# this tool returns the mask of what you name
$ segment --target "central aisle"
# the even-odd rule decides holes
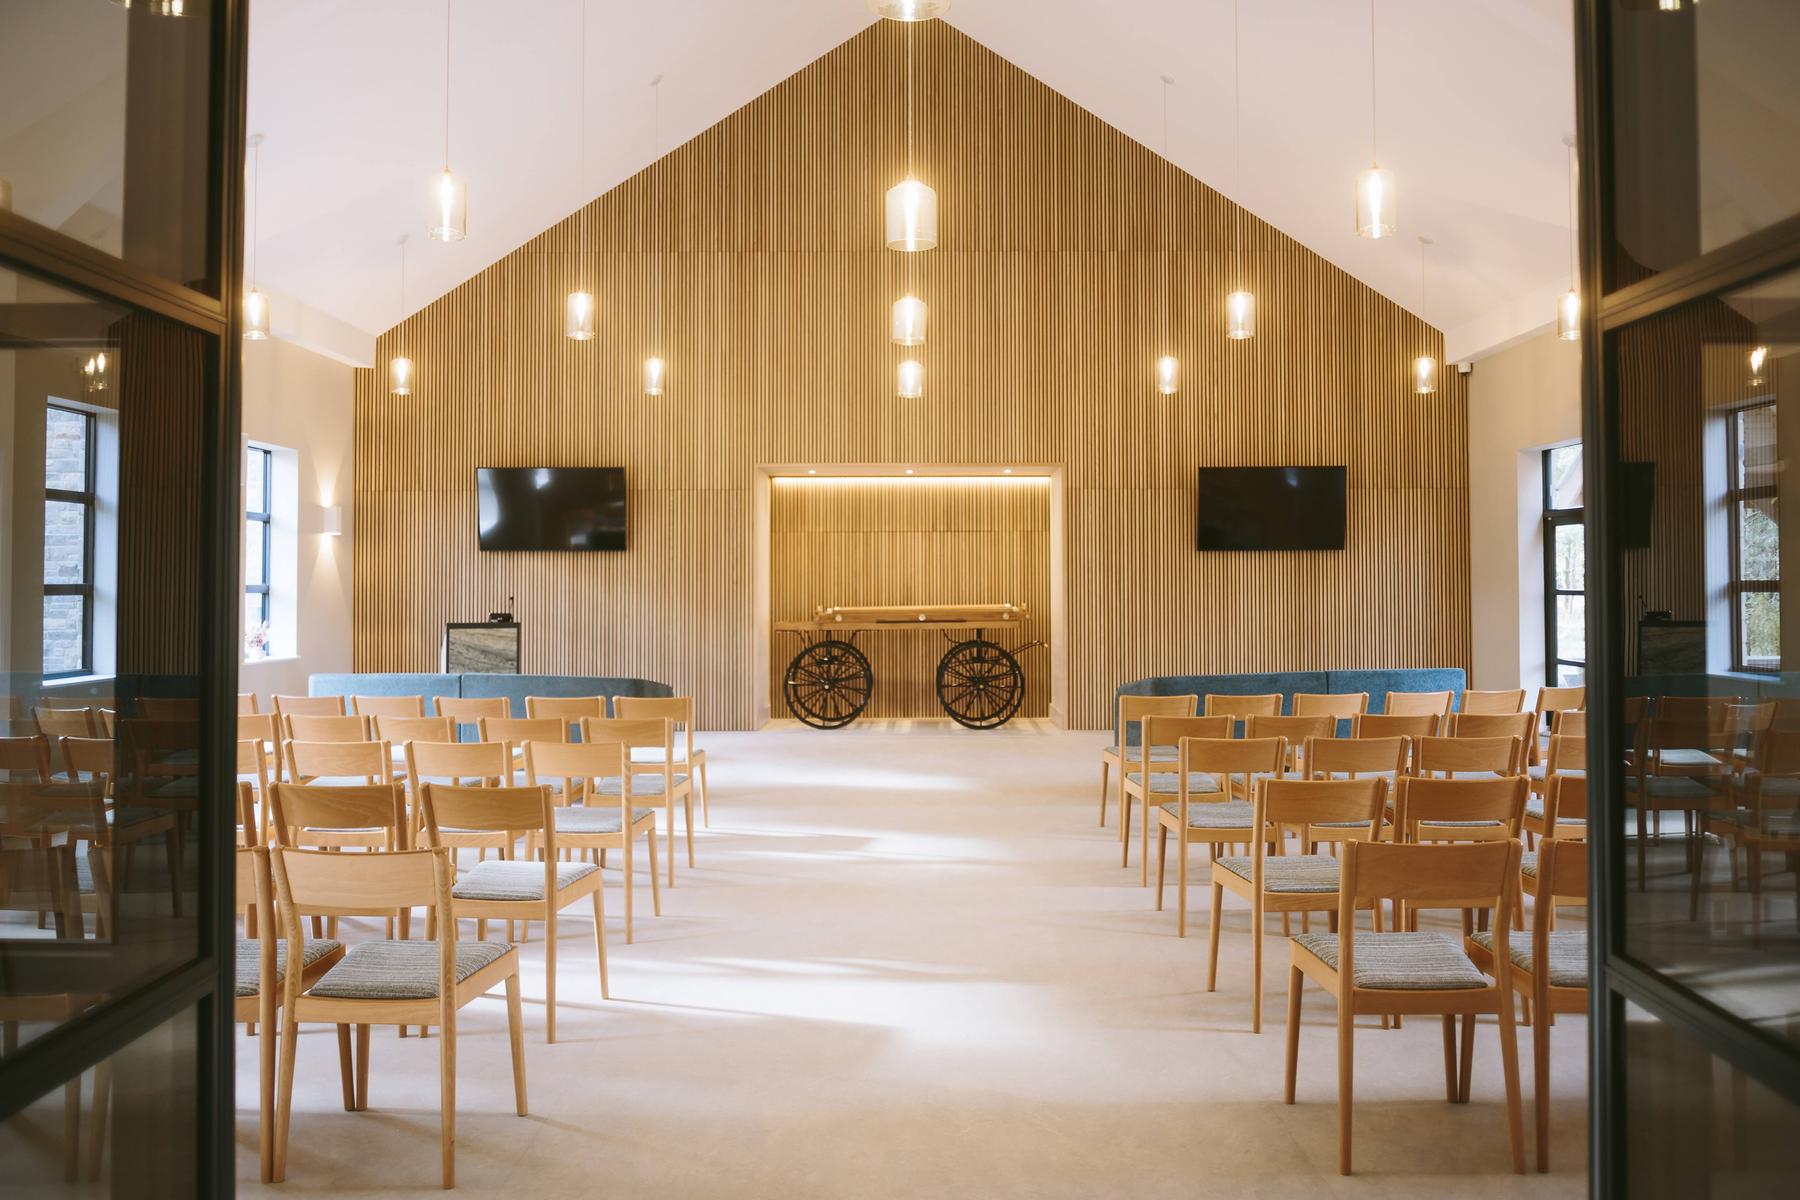
[[[1249,1034],[1247,909],[1227,909],[1218,992],[1205,994],[1206,889],[1193,889],[1198,916],[1184,943],[1130,872],[1119,870],[1115,829],[1096,827],[1099,736],[1020,727],[984,734],[927,723],[823,733],[790,724],[754,734],[708,734],[713,826],[698,837],[698,869],[681,867],[658,920],[641,890],[637,944],[624,945],[616,872],[607,872],[612,1002],[598,1002],[588,921],[574,910],[562,927],[558,1044],[543,1044],[541,939],[525,946],[526,1046],[532,1117],[512,1116],[502,1001],[482,1001],[465,1010],[459,1042],[458,1182],[463,1195],[729,1197],[1161,1197],[1291,1195],[1300,1177],[1307,1196],[1574,1196],[1584,1194],[1585,1021],[1559,1018],[1553,1177],[1509,1175],[1495,1030],[1478,1033],[1473,1104],[1445,1105],[1437,1022],[1358,1033],[1357,1180],[1336,1176],[1335,1036],[1328,1002],[1309,993],[1296,1107],[1280,1104],[1286,949],[1272,937],[1264,1034]],[[302,1036],[287,1194],[413,1194],[437,1186],[436,1043],[374,1033],[369,1113],[342,1112],[332,1031],[314,1026]],[[240,1189],[255,1195],[254,1113],[239,1102]],[[254,1097],[254,1044],[240,1035],[239,1096]],[[1529,1031],[1520,1034],[1530,1129]]]

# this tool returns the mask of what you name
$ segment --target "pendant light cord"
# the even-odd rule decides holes
[[[907,38],[907,168],[909,181],[914,177],[914,85],[913,81],[914,63],[913,22],[906,22]]]
[[[450,121],[451,57],[451,0],[445,0],[446,15],[445,60],[443,159],[445,172],[449,173]]]
[[[1166,74],[1162,76],[1162,155],[1165,165],[1165,294],[1162,309],[1162,337],[1165,353],[1169,350],[1169,332],[1171,324],[1171,309],[1174,244],[1173,228],[1174,186],[1174,171],[1169,149],[1169,129],[1168,112],[1169,88],[1173,80]]]
[[[1239,44],[1240,0],[1233,0],[1233,48],[1234,132],[1234,191],[1238,194],[1235,198],[1235,272],[1237,276],[1237,290],[1243,290],[1243,275],[1242,266],[1244,205],[1241,188],[1241,61]]]
[[[579,121],[577,240],[577,289],[585,291],[585,220],[587,204],[585,177],[586,134],[587,16],[588,0],[580,0],[580,14]]]
[[[1575,150],[1573,139],[1569,140],[1566,156],[1566,171],[1568,206],[1569,250],[1569,270],[1571,290],[1575,290],[1577,282],[1576,267],[1576,223],[1573,188],[1575,175]]]
[[[406,316],[406,247],[408,236],[404,234],[399,238],[400,258],[400,314],[396,326],[396,345],[404,356],[404,338],[403,329]]]
[[[252,184],[253,194],[252,217],[251,258],[251,269],[252,291],[256,290],[258,279],[257,263],[258,253],[260,201],[260,154],[261,134],[253,140],[252,155]]]
[[[652,175],[650,183],[651,201],[653,276],[653,340],[656,357],[661,357],[661,287],[660,230],[657,185],[661,174],[660,155],[660,85],[663,77],[659,74],[652,80],[653,98],[653,152]]]
[[[1376,0],[1370,0],[1369,40],[1370,48],[1371,142],[1371,166],[1379,166],[1377,138],[1378,140],[1376,65]]]

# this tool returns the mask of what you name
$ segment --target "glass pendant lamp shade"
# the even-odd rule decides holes
[[[154,16],[173,17],[182,17],[188,15],[194,6],[194,0],[114,0],[120,7],[127,9],[140,8]]]
[[[927,318],[927,307],[923,301],[911,295],[907,295],[896,301],[892,307],[891,339],[894,344],[905,346],[922,345],[926,341]]]
[[[82,370],[85,390],[89,393],[100,393],[108,389],[108,356],[104,351],[91,356],[84,364]]]
[[[1233,340],[1244,340],[1254,336],[1256,329],[1256,305],[1254,293],[1238,289],[1227,296],[1227,337]]]
[[[1158,392],[1163,395],[1173,395],[1178,392],[1180,380],[1180,361],[1172,355],[1163,355],[1156,362],[1156,382]]]
[[[1571,288],[1561,299],[1558,306],[1557,330],[1559,339],[1573,341],[1580,339],[1580,322],[1581,300],[1577,291]]]
[[[246,340],[266,340],[269,336],[269,310],[266,295],[253,287],[245,292],[243,308],[243,335]]]
[[[951,6],[951,0],[868,0],[868,9],[882,18],[902,22],[914,22],[930,20],[945,15]]]
[[[594,295],[584,290],[569,292],[566,298],[565,334],[570,340],[585,341],[593,339],[596,335],[596,315],[597,307]]]
[[[664,394],[665,372],[665,364],[663,359],[657,356],[651,356],[644,361],[644,392],[646,396],[660,396]]]
[[[1413,380],[1415,393],[1422,395],[1435,393],[1437,386],[1438,364],[1436,359],[1429,355],[1421,355],[1413,361]]]
[[[888,190],[886,197],[886,245],[889,249],[909,252],[929,250],[935,247],[937,239],[937,207],[935,190],[911,176]]]
[[[921,363],[913,359],[907,359],[899,364],[897,374],[897,396],[903,399],[914,399],[922,396],[923,386],[923,368]]]
[[[1764,369],[1769,352],[1769,347],[1760,345],[1751,350],[1748,357],[1750,372],[1750,385],[1761,386],[1764,382]]]
[[[447,242],[461,241],[467,234],[467,186],[465,181],[455,175],[446,167],[434,186],[432,222],[428,231],[432,239]]]
[[[1396,230],[1395,215],[1395,191],[1391,172],[1373,165],[1359,174],[1357,182],[1356,217],[1356,230],[1359,236],[1375,239],[1394,235]]]
[[[402,355],[396,355],[390,362],[390,393],[399,396],[411,395],[414,378],[414,365],[411,359]]]

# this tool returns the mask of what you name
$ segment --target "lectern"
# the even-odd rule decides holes
[[[519,674],[521,659],[521,625],[516,622],[452,622],[446,624],[441,652],[441,670],[450,674],[506,673]]]

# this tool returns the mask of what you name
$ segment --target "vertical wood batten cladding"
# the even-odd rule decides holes
[[[767,681],[755,668],[752,583],[754,470],[758,463],[1060,463],[1065,465],[1071,725],[1103,727],[1118,682],[1158,672],[1466,664],[1469,655],[1465,395],[1461,377],[1446,369],[1436,396],[1410,393],[1410,359],[1442,348],[1438,332],[1246,213],[1242,278],[1258,294],[1259,336],[1245,343],[1224,339],[1223,297],[1237,281],[1233,205],[941,21],[917,26],[916,170],[939,194],[940,248],[910,257],[882,250],[884,191],[905,172],[904,28],[879,22],[382,336],[377,370],[357,372],[356,667],[363,671],[432,669],[443,620],[478,618],[515,595],[529,671],[646,675],[696,695],[706,726],[747,727]],[[1347,464],[1351,531],[1345,554],[1197,555],[1193,549],[1194,469],[1204,464]],[[479,555],[475,548],[473,485],[477,466],[624,465],[633,489],[628,554]],[[888,306],[910,285],[931,309],[923,400],[896,400]],[[597,293],[601,333],[585,345],[561,337],[562,296],[580,279]],[[1164,346],[1165,308],[1171,350],[1182,359],[1182,393],[1157,397],[1151,367]],[[385,362],[402,344],[419,369],[413,397],[386,395]],[[667,395],[641,396],[641,361],[654,347],[658,293]],[[575,261],[577,221],[586,221],[586,261]]]

